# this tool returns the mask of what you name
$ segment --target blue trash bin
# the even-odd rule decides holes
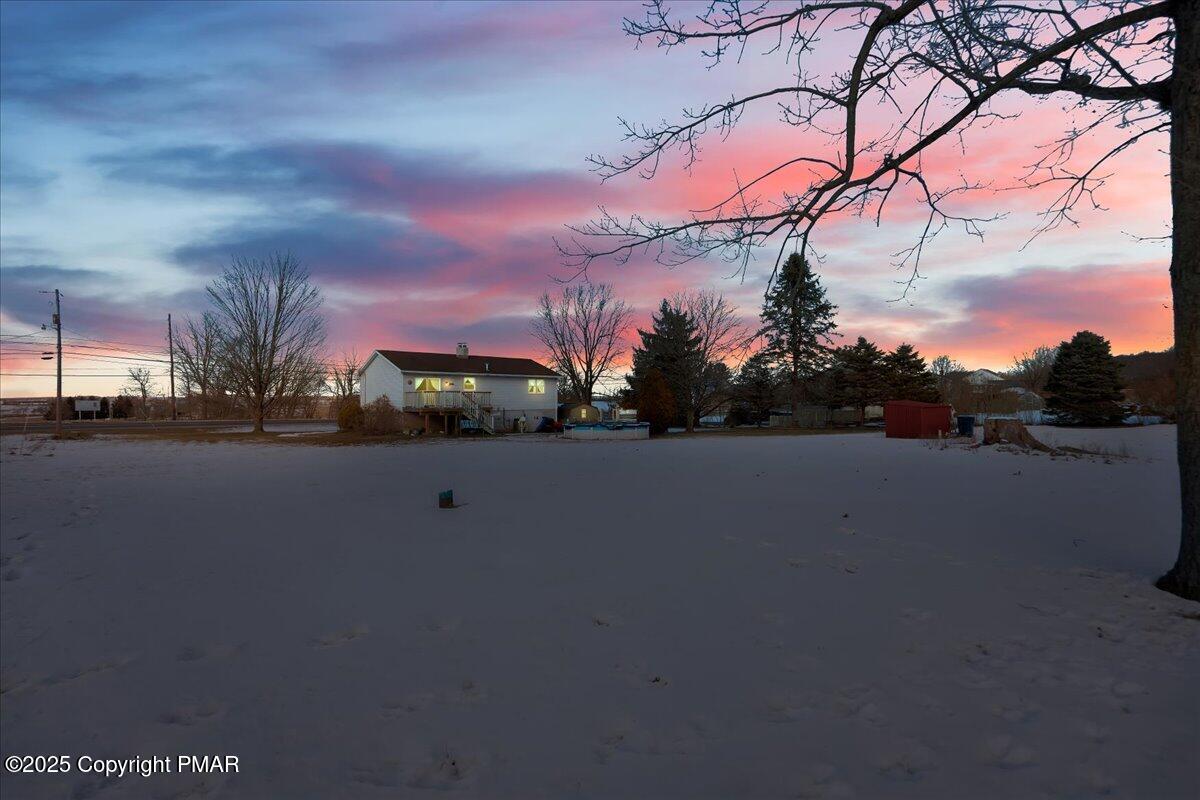
[[[957,415],[957,422],[958,434],[962,436],[973,437],[974,433],[975,417],[971,415]]]

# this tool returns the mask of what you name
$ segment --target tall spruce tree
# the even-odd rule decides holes
[[[1123,385],[1120,375],[1120,365],[1112,356],[1109,341],[1087,330],[1076,333],[1070,341],[1061,344],[1045,388],[1050,395],[1046,406],[1078,425],[1106,425],[1119,423],[1125,415],[1123,400]]]
[[[889,395],[887,399],[910,400],[925,402],[936,402],[940,396],[935,376],[927,368],[924,360],[911,344],[901,343],[896,349],[884,357],[885,366],[887,374]]]
[[[798,409],[801,401],[810,399],[805,391],[806,383],[828,367],[836,324],[834,318],[837,307],[828,301],[819,278],[800,254],[794,252],[782,265],[777,279],[766,296],[760,317],[762,324],[761,333],[767,341],[763,351],[779,371],[787,389],[794,423],[798,418]]]
[[[694,410],[693,378],[702,368],[701,343],[696,324],[688,312],[664,299],[653,318],[651,331],[637,330],[642,344],[633,351],[633,372],[629,382],[636,392],[640,392],[643,380],[650,371],[657,369],[671,394],[678,421],[690,419]]]
[[[830,371],[831,387],[833,398],[839,404],[853,407],[859,411],[860,421],[865,417],[865,407],[882,403],[888,392],[888,373],[883,352],[875,344],[860,336],[854,345],[849,345],[838,348],[833,352],[833,363]]]

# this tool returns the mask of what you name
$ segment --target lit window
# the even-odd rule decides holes
[[[545,379],[529,379],[528,384],[528,393],[532,395],[540,395],[545,394]]]
[[[426,377],[417,379],[416,391],[421,392],[433,392],[441,390],[441,379],[437,378],[430,378]]]
[[[476,384],[474,378],[465,377],[463,380],[463,391],[472,392],[476,391]]]

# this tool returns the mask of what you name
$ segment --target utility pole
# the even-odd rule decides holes
[[[171,420],[177,420],[177,412],[175,386],[175,372],[173,352],[173,330],[170,313],[168,313],[168,332],[170,371],[171,412]]]
[[[57,376],[56,399],[56,437],[61,439],[62,435],[62,340],[61,309],[60,301],[61,295],[59,290],[55,288],[55,308],[54,321],[56,329]]]
[[[57,379],[55,413],[55,438],[62,438],[62,336],[61,313],[61,291],[56,288],[53,292],[55,299],[55,311],[52,319],[56,332]],[[39,292],[49,294],[49,289]]]

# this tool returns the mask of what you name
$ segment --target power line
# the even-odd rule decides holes
[[[76,361],[138,361],[146,363],[171,363],[165,359],[151,359],[147,357],[127,355],[116,355],[105,353],[96,354],[92,353],[75,353],[77,351],[64,349],[64,353],[76,357]],[[0,349],[0,355],[40,355],[48,352],[45,350],[10,350]]]
[[[86,373],[64,372],[63,377],[96,378],[129,378],[128,373]],[[7,376],[36,377],[54,377],[56,373],[38,373],[4,372],[0,371],[0,375]],[[164,377],[168,374],[165,371],[160,373],[153,373],[152,377]]]

